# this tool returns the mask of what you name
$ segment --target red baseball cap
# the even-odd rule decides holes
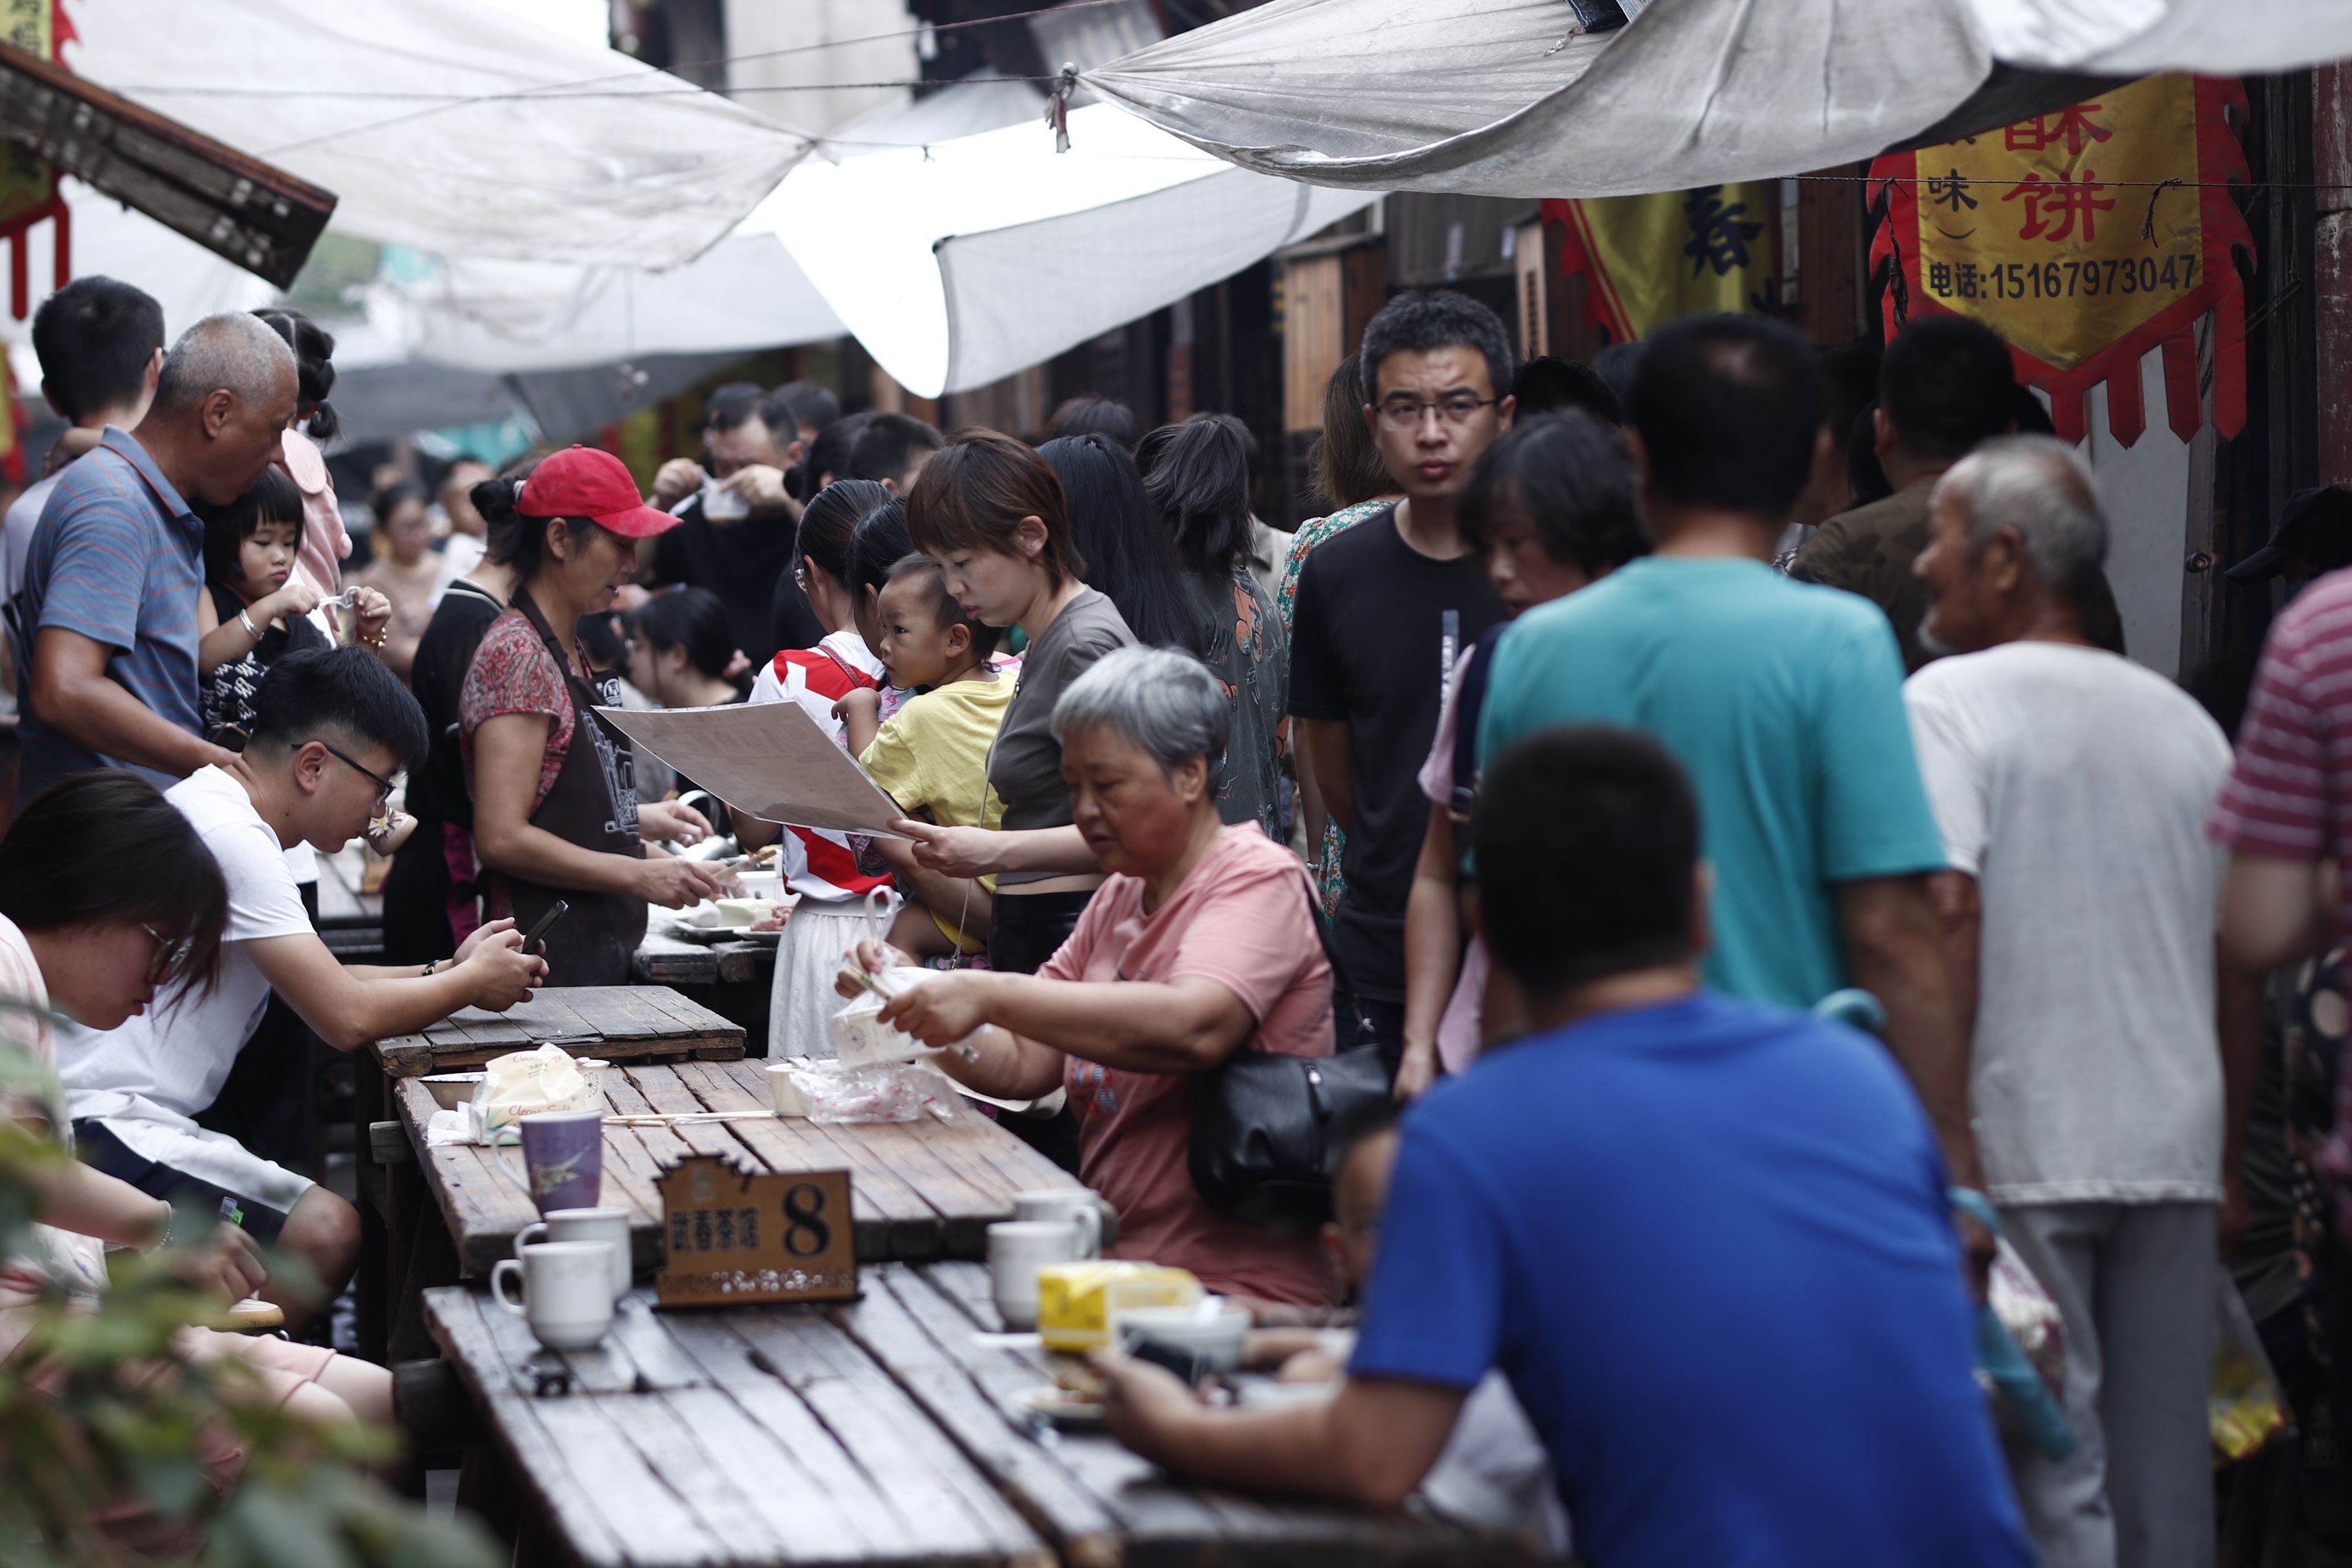
[[[519,497],[517,510],[530,517],[585,517],[617,534],[633,539],[654,537],[677,525],[682,519],[643,504],[634,479],[620,459],[608,452],[575,445],[541,461],[527,480]]]

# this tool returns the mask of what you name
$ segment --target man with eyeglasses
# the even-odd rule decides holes
[[[1457,293],[1441,291],[1400,295],[1368,322],[1360,358],[1371,401],[1364,411],[1384,464],[1406,500],[1317,546],[1300,572],[1291,633],[1289,712],[1297,721],[1295,746],[1347,840],[1342,868],[1347,889],[1333,918],[1334,942],[1393,1071],[1402,1050],[1405,991],[1404,915],[1428,813],[1415,780],[1434,737],[1445,686],[1460,655],[1506,614],[1479,557],[1464,543],[1455,521],[1456,500],[1473,467],[1512,422],[1510,335],[1491,310]]]
[[[283,852],[303,841],[333,854],[383,811],[399,771],[423,762],[428,739],[417,701],[369,649],[351,647],[289,655],[272,666],[257,692],[254,732],[244,752],[196,772],[165,793],[203,837],[228,883],[229,912],[219,982],[210,993],[190,992],[176,978],[181,953],[157,937],[155,1005],[112,1031],[60,1039],[59,1062],[81,1156],[110,1174],[206,1218],[216,1214],[299,1258],[331,1296],[349,1276],[358,1250],[359,1219],[349,1203],[193,1120],[210,1109],[275,990],[319,1037],[341,1049],[420,1028],[467,1005],[500,1011],[527,997],[545,964],[523,951],[510,921],[482,927],[451,960],[392,967],[341,964],[311,926]],[[266,1292],[299,1329],[314,1304]]]

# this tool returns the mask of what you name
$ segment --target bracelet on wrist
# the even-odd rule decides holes
[[[262,634],[250,616],[248,607],[240,607],[237,616],[237,620],[247,635],[257,642],[260,640]]]

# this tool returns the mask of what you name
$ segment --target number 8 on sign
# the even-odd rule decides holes
[[[743,1173],[715,1156],[695,1156],[667,1172],[656,1181],[663,1196],[666,1256],[657,1280],[657,1300],[664,1306],[853,1299],[858,1294],[853,1226],[841,1222],[851,1202],[846,1171]]]

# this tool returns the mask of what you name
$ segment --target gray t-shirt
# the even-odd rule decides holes
[[[999,731],[989,771],[990,781],[1004,805],[1000,828],[1009,831],[1057,827],[1074,821],[1070,795],[1062,773],[1062,750],[1051,729],[1052,711],[1065,688],[1103,654],[1137,641],[1109,598],[1089,587],[1074,598],[1024,655],[1014,693]],[[1000,875],[999,886],[1045,879],[1055,872],[1017,872]]]
[[[2232,763],[2224,734],[2201,708],[2171,682],[2116,655],[2065,644],[2019,642],[1929,663],[1905,684],[1919,766],[1953,868],[1977,878],[1983,909],[1969,1093],[1990,1195],[2000,1204],[2218,1202],[2221,1196],[2222,1086],[2216,1028],[2214,944],[2223,853],[2206,837],[2206,818]]]

